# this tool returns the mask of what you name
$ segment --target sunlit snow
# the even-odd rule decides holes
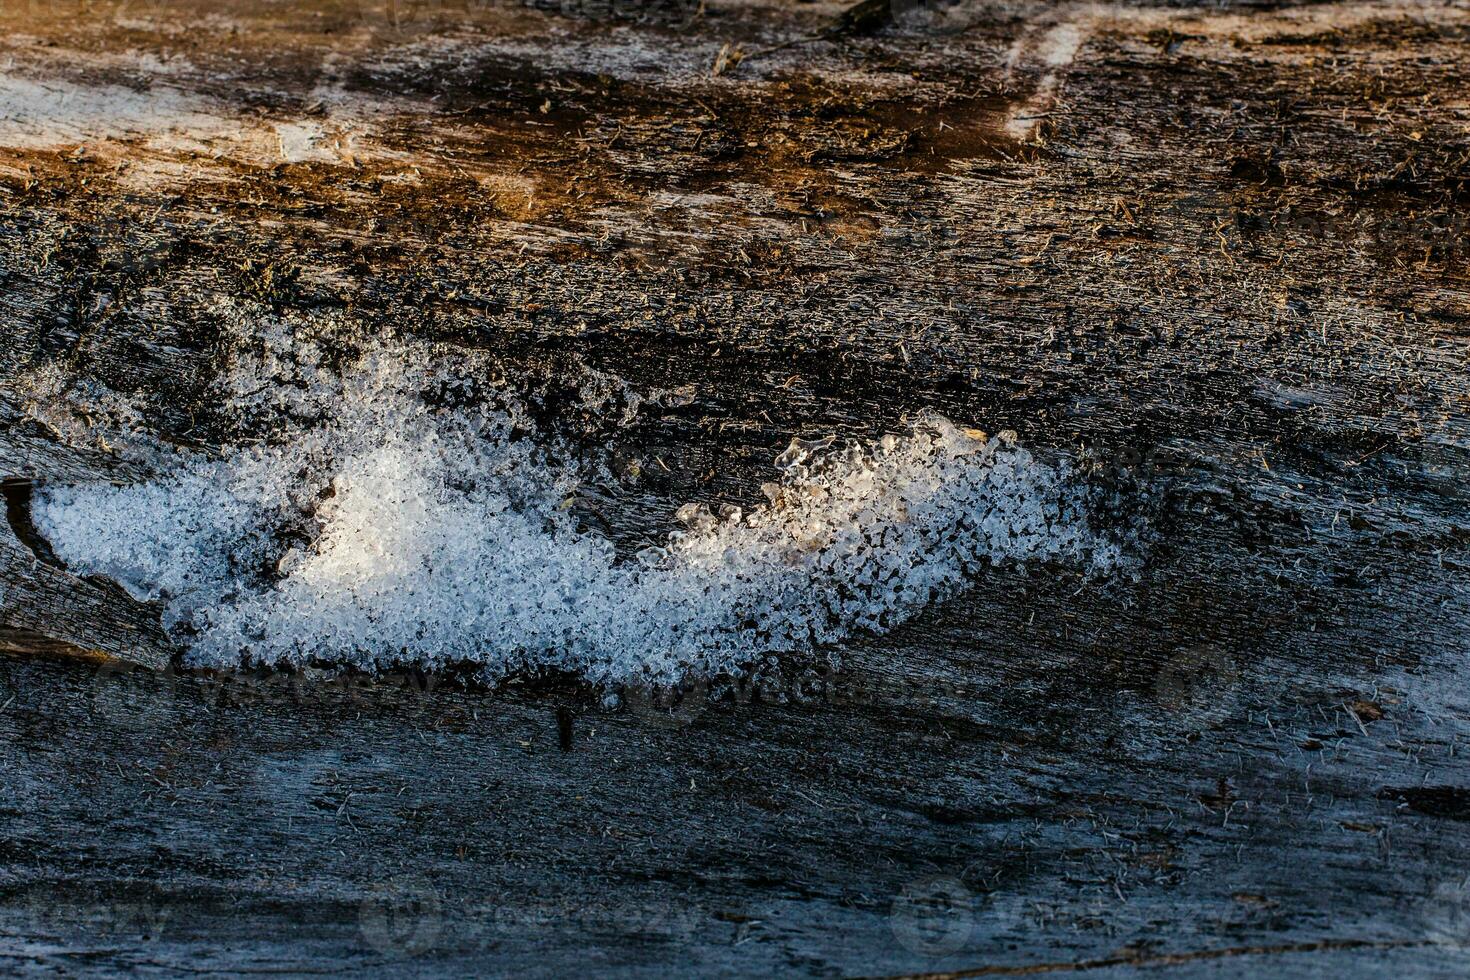
[[[166,628],[188,645],[195,664],[342,662],[363,665],[477,663],[496,675],[521,667],[566,667],[597,681],[660,680],[736,667],[764,654],[822,648],[862,631],[888,630],[939,598],[952,595],[986,564],[1054,560],[1104,569],[1119,560],[1118,548],[1090,528],[1081,485],[1065,463],[1042,462],[1005,437],[987,436],[930,415],[875,443],[794,442],[773,464],[765,501],[743,512],[690,504],[676,510],[684,529],[636,555],[619,554],[608,539],[580,528],[566,506],[583,478],[577,467],[528,437],[513,403],[467,399],[451,408],[424,395],[461,384],[423,343],[384,343],[339,370],[326,367],[316,346],[281,326],[256,358],[239,360],[225,379],[234,411],[283,411],[292,424],[263,443],[236,445],[219,457],[191,456],[152,483],[54,487],[38,495],[34,520],[72,568],[113,577],[139,598],[162,601]]]

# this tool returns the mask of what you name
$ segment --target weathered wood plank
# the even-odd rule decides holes
[[[16,972],[257,971],[821,973],[1139,971],[1455,975],[1470,944],[1467,602],[1467,183],[1470,179],[1470,15],[1463,6],[1385,3],[1207,8],[964,4],[902,11],[890,26],[809,40],[841,22],[842,5],[723,3],[578,9],[477,3],[379,6],[305,0],[242,10],[223,4],[4,5],[0,84],[0,476],[14,482],[0,561],[0,807],[0,957]],[[392,327],[487,352],[518,390],[542,392],[551,424],[641,465],[609,530],[621,540],[660,532],[683,500],[752,501],[793,432],[874,435],[924,407],[1105,464],[1154,535],[1138,581],[996,571],[891,635],[849,643],[837,674],[789,661],[742,690],[695,691],[674,714],[631,698],[615,711],[570,681],[484,691],[438,677],[360,681],[143,671],[53,656],[91,650],[161,668],[169,652],[154,609],[48,563],[26,522],[23,484],[129,480],[167,463],[146,447],[99,440],[121,392],[155,438],[206,449],[229,434],[210,402],[223,304],[246,317],[337,317],[365,336]],[[692,386],[693,398],[651,403],[625,428],[580,411],[566,391],[595,370],[643,392]]]

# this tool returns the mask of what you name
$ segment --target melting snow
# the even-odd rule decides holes
[[[279,324],[256,356],[238,359],[226,378],[233,413],[291,420],[265,443],[237,445],[218,457],[187,456],[173,473],[142,485],[53,487],[38,496],[34,517],[58,554],[75,569],[111,576],[139,597],[163,602],[165,627],[189,646],[194,664],[345,662],[372,668],[471,662],[495,676],[524,666],[574,669],[595,681],[671,680],[685,673],[730,669],[768,653],[806,650],[895,626],[933,601],[961,591],[969,575],[989,564],[1053,559],[1106,568],[1119,560],[1118,548],[1090,530],[1083,489],[1066,465],[1039,461],[1008,436],[991,437],[927,415],[905,435],[870,444],[796,441],[778,458],[779,478],[764,487],[766,502],[746,512],[687,504],[676,513],[684,529],[634,556],[620,555],[608,539],[580,528],[567,504],[588,474],[524,432],[530,425],[511,401],[445,397],[470,386],[425,344],[383,345],[341,369],[326,367],[319,345]]]

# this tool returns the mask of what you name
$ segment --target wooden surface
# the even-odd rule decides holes
[[[10,530],[0,532],[0,956],[6,972],[533,974],[1049,974],[1460,976],[1470,963],[1470,656],[1470,459],[1466,359],[1470,343],[1470,12],[1461,4],[945,5],[854,15],[835,4],[171,3],[0,4],[0,459]],[[551,424],[640,465],[618,536],[658,531],[686,499],[750,501],[793,432],[875,435],[921,407],[1094,460],[1152,533],[1138,581],[996,571],[891,635],[848,644],[836,674],[788,661],[737,691],[694,689],[671,711],[633,696],[613,710],[569,680],[480,690],[448,677],[354,681],[177,672],[155,610],[56,565],[28,519],[34,484],[142,477],[147,461],[97,437],[80,393],[92,382],[131,396],[154,437],[203,448],[225,437],[207,399],[220,302],[259,317],[332,315],[489,350],[520,389],[541,392]],[[615,373],[636,390],[693,386],[692,404],[646,408],[635,426],[613,430],[559,396],[590,370]]]

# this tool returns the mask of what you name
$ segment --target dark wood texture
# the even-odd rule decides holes
[[[77,2],[0,2],[0,456],[10,526],[0,536],[0,970],[23,973],[784,974],[1023,973],[1460,976],[1470,963],[1470,591],[1470,375],[1470,13],[1459,3],[869,6],[773,2],[658,4]],[[687,499],[750,501],[793,432],[875,435],[920,408],[1100,461],[1153,532],[1138,580],[995,572],[890,636],[850,643],[835,676],[787,663],[742,692],[692,690],[672,712],[632,697],[614,711],[569,681],[477,690],[447,679],[202,676],[175,671],[154,610],[52,563],[28,518],[33,484],[138,477],[147,467],[127,446],[105,445],[43,378],[95,382],[134,396],[154,436],[210,446],[207,389],[220,300],[259,317],[330,314],[490,351],[519,386],[542,389],[554,425],[642,462],[616,534],[649,533]],[[557,390],[596,369],[639,389],[694,387],[690,405],[650,406],[625,430],[558,408]],[[910,898],[954,896],[947,919]]]

